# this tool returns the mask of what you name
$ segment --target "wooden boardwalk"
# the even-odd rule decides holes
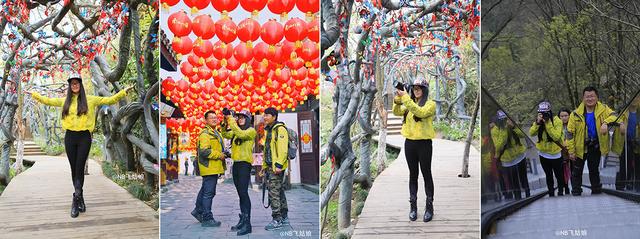
[[[470,178],[461,178],[457,176],[461,170],[464,143],[437,139],[433,143],[432,169],[435,189],[434,202],[434,217],[432,221],[427,223],[422,222],[426,199],[422,175],[419,176],[418,205],[418,220],[413,222],[409,221],[408,167],[402,150],[397,158],[375,181],[370,191],[361,214],[356,225],[352,239],[395,238],[465,238],[480,238],[480,210],[479,189],[480,185],[479,168],[479,152],[472,147],[469,161],[469,170]],[[404,147],[404,138],[395,135],[387,137],[387,143],[395,147]]]
[[[25,160],[35,161],[33,167],[15,177],[0,197],[0,238],[158,238],[159,228],[158,213],[104,176],[101,171],[100,165],[89,159],[89,175],[85,177],[84,194],[87,211],[72,219],[69,214],[73,190],[71,182],[70,169],[66,157],[38,156],[25,156]]]

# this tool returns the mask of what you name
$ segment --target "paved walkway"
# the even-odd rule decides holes
[[[179,182],[165,187],[161,196],[161,229],[162,238],[298,238],[319,238],[319,232],[318,195],[304,189],[295,187],[290,190],[286,191],[291,226],[283,228],[277,231],[267,231],[263,228],[271,221],[271,209],[266,209],[261,205],[262,192],[255,183],[249,190],[252,206],[252,233],[242,237],[236,236],[236,232],[232,232],[229,228],[238,222],[239,207],[237,194],[232,181],[218,183],[215,196],[213,202],[212,211],[215,219],[222,222],[222,226],[215,228],[204,228],[189,214],[193,208],[198,191],[201,185],[201,177],[179,175]]]
[[[606,194],[590,195],[589,188],[583,187],[583,195],[578,197],[573,196],[547,197],[538,200],[497,222],[496,233],[489,236],[493,238],[637,238],[640,233],[640,204]]]
[[[479,152],[472,147],[469,159],[469,168],[470,178],[459,178],[458,175],[461,171],[464,143],[445,140],[435,139],[433,143],[433,150],[432,169],[435,189],[434,204],[434,217],[432,221],[427,223],[422,222],[425,205],[424,189],[422,175],[419,176],[418,207],[418,220],[414,222],[409,221],[408,169],[404,155],[404,151],[401,151],[397,159],[377,177],[369,193],[363,210],[355,227],[353,239],[392,238],[479,238],[480,207],[479,192],[480,183],[479,170]],[[387,143],[397,147],[402,147],[405,139],[400,136],[387,136]]]
[[[152,209],[106,177],[102,175],[100,165],[89,159],[89,175],[85,177],[84,194],[87,211],[74,218],[69,215],[73,189],[68,161],[65,157],[39,156],[25,156],[25,160],[35,161],[34,166],[14,178],[0,197],[0,238],[151,238],[158,239],[158,213]]]

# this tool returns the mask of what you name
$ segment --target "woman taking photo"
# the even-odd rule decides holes
[[[409,169],[410,212],[409,217],[411,221],[415,221],[417,216],[418,167],[421,170],[425,186],[426,198],[426,206],[423,221],[427,222],[432,220],[433,214],[434,187],[431,170],[432,150],[432,140],[435,136],[435,132],[432,124],[435,113],[435,102],[428,99],[428,84],[425,79],[417,78],[410,87],[411,91],[409,96],[404,90],[397,90],[394,100],[393,113],[397,116],[403,116],[403,122],[401,134],[406,138],[404,148],[405,155]]]
[[[550,102],[541,102],[538,106],[538,112],[536,120],[532,125],[529,132],[530,135],[537,135],[537,140],[536,147],[538,150],[540,161],[546,176],[546,182],[549,196],[554,198],[555,192],[553,176],[555,173],[555,177],[558,184],[558,196],[562,196],[564,187],[564,173],[562,167],[562,156],[561,152],[562,140],[562,122],[559,117],[556,117],[552,114]]]
[[[250,173],[252,168],[254,141],[257,135],[256,130],[251,125],[251,115],[246,109],[236,114],[238,117],[237,122],[231,114],[225,115],[227,127],[222,127],[222,136],[231,140],[231,157],[234,162],[232,169],[232,178],[238,194],[241,214],[239,215],[240,219],[237,225],[233,226],[230,230],[237,231],[237,236],[245,235],[252,232],[250,220],[251,208],[250,198],[248,192],[248,188],[250,181]]]
[[[526,135],[520,129],[515,127],[515,125],[506,115],[502,110],[498,110],[495,124],[491,128],[491,135],[495,150],[495,156],[501,176],[500,183],[503,187],[503,193],[506,199],[514,198],[518,200],[522,198],[522,189],[525,193],[525,197],[530,197],[530,192],[528,182],[525,157],[526,147],[521,141]],[[509,188],[504,191],[508,185]]]
[[[92,140],[91,132],[95,129],[95,114],[97,106],[115,104],[127,94],[125,93],[134,87],[129,87],[110,97],[102,97],[86,95],[80,75],[72,75],[68,80],[69,86],[65,98],[50,98],[43,96],[36,92],[28,92],[36,101],[49,106],[62,107],[61,121],[62,127],[66,132],[64,139],[65,151],[69,161],[71,170],[72,182],[75,189],[72,200],[71,215],[74,218],[78,216],[79,212],[85,212],[86,208],[83,196],[84,172],[85,166],[91,146]]]

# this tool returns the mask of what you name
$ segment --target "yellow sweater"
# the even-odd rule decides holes
[[[433,118],[435,115],[435,111],[436,105],[434,101],[430,100],[427,101],[424,106],[420,106],[411,99],[409,95],[406,94],[401,97],[397,97],[394,99],[393,114],[397,116],[403,116],[408,111],[405,121],[402,126],[401,133],[406,139],[414,140],[433,139],[435,136],[435,131],[433,127]],[[419,121],[415,121],[413,116],[415,116],[422,119]]]
[[[198,156],[202,156],[208,158],[208,166],[201,164],[197,158],[201,177],[202,176],[206,176],[218,174],[223,174],[225,170],[223,164],[226,162],[222,159],[223,155],[223,145],[221,145],[222,137],[215,129],[207,125],[201,132],[198,138]]]
[[[252,165],[253,161],[253,155],[254,141],[257,135],[256,130],[252,127],[245,130],[240,129],[235,120],[231,115],[227,117],[230,129],[222,129],[222,137],[229,139],[241,139],[242,141],[241,145],[236,145],[235,142],[231,142],[231,156],[234,161],[242,161],[247,162]]]
[[[545,132],[542,139],[538,139],[536,146],[538,150],[544,153],[554,155],[560,153],[562,149],[556,142],[562,144],[564,140],[563,134],[563,124],[561,119],[557,116],[552,119],[554,121],[547,121],[545,124]],[[534,122],[530,129],[529,134],[533,136],[537,136],[540,126]]]
[[[88,130],[93,133],[95,126],[95,114],[97,106],[115,104],[122,98],[126,96],[126,90],[122,90],[111,97],[103,97],[87,95],[87,99],[88,113],[77,116],[77,95],[73,95],[69,110],[69,114],[61,120],[63,130],[80,131]],[[60,107],[64,106],[65,98],[51,98],[43,96],[35,92],[31,95],[35,100],[43,104],[51,106]]]

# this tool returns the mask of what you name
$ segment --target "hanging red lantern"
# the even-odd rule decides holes
[[[236,59],[234,58],[236,57],[232,57],[228,59],[227,60],[227,65],[225,67],[230,70],[233,71],[239,69],[242,64]]]
[[[270,45],[270,50],[273,49],[274,45],[275,45],[281,41],[284,35],[284,30],[282,25],[276,21],[272,19],[271,19],[262,25],[261,32],[261,39],[266,43]]]
[[[206,58],[213,54],[213,44],[209,41],[202,41],[198,44],[194,45],[193,51],[196,56],[200,57],[199,61],[200,65],[204,65],[204,58]]]
[[[300,69],[304,64],[304,62],[302,59],[298,58],[293,58],[295,59],[291,59],[287,61],[286,60],[286,65],[289,69],[294,70]]]
[[[204,62],[203,61],[202,62],[200,57],[194,54],[190,54],[187,58],[188,61],[191,65],[196,66],[202,66]]]
[[[215,91],[215,87],[216,89],[214,82],[211,80],[207,80],[204,85],[204,90],[203,88],[204,93],[208,94],[209,95],[213,94]]]
[[[291,70],[292,78],[298,80],[304,80],[307,76],[307,68],[303,67],[299,67],[301,68]]]
[[[276,79],[277,81],[281,83],[285,83],[290,79],[291,75],[290,70],[286,68],[281,68],[283,69],[276,69],[275,73]]]
[[[234,49],[234,58],[238,60],[241,63],[247,63],[251,60],[253,56],[252,57],[251,51],[246,45],[242,44],[238,44]]]
[[[200,78],[197,73],[193,75],[188,77],[189,82],[192,83],[196,83],[200,81]],[[194,70],[196,73],[198,72],[198,68],[194,68]]]
[[[194,75],[195,73],[196,75],[196,71],[192,70],[194,69],[192,65],[187,61],[185,62],[183,62],[180,66],[180,70],[183,75],[189,77]]]
[[[252,13],[252,17],[257,17],[259,12],[266,6],[267,2],[267,0],[240,0],[240,4],[243,9],[247,11]]]
[[[278,64],[280,64],[283,60],[283,52],[281,47],[279,46],[275,46],[273,51],[269,51],[267,55],[267,59]]]
[[[180,61],[180,60],[183,54],[184,55],[188,54],[192,51],[193,45],[192,40],[187,36],[183,36],[185,37],[175,37],[172,42],[172,46],[173,50],[177,53],[177,60]]]
[[[320,4],[319,0],[297,0],[296,3],[297,8],[302,12],[306,14],[307,21],[309,21],[313,18],[313,14],[317,13],[319,10]]]
[[[179,1],[180,0],[163,0],[161,1],[162,3],[162,7],[165,9],[167,9],[172,6],[176,5]]]
[[[168,19],[168,26],[171,32],[177,37],[181,37],[189,35],[191,31],[191,21],[187,15],[184,11],[179,11],[170,15]]]
[[[319,75],[319,70],[316,68],[309,68],[307,72],[308,78],[314,80],[318,79]]]
[[[211,78],[212,76],[212,72],[208,67],[202,66],[203,67],[199,67],[198,70],[197,74],[200,80],[207,80]]]
[[[209,2],[207,1],[195,0],[183,0],[184,3],[191,9],[191,13],[194,14],[201,10],[205,8],[209,5]]]
[[[299,18],[295,17],[290,19],[285,23],[284,28],[284,35],[286,40],[292,42],[294,42],[296,47],[297,48],[301,47],[302,43],[301,41],[305,39],[307,35],[307,23]]]
[[[241,71],[233,71],[235,72],[231,72],[231,74],[229,76],[229,80],[233,85],[237,85],[241,84],[244,79],[242,77]]]
[[[220,68],[220,62],[212,55],[207,58],[206,58],[205,62],[208,68],[212,70],[216,70],[216,69]]]
[[[214,21],[212,20],[211,16],[207,14],[203,14],[198,16],[194,18],[192,25],[192,28],[193,32],[199,39],[208,40],[214,37],[215,35]]]
[[[311,60],[312,61],[317,58],[319,57],[319,49],[318,44],[308,40],[305,40],[303,44],[302,48],[298,49],[297,54],[303,59],[307,62],[307,67],[310,67],[312,64]]]
[[[232,42],[236,39],[236,35],[237,27],[235,23],[231,20],[227,18],[225,18],[218,20],[215,24],[215,33],[218,37],[223,43],[228,44]]]
[[[196,95],[200,93],[202,91],[202,87],[200,83],[194,83],[190,85],[189,91],[192,93],[196,94]]]
[[[233,54],[233,48],[229,47],[225,44],[219,41],[214,44],[213,49],[213,53],[214,57],[221,61],[220,64],[222,66],[226,66],[226,59],[229,59]]]
[[[227,18],[228,16],[228,12],[230,12],[236,8],[238,6],[239,2],[238,0],[211,0],[212,5],[217,11],[221,12],[223,18]]]
[[[319,23],[317,18],[314,18],[312,21],[307,24],[307,28],[308,30],[307,35],[308,39],[316,43],[320,42],[319,41],[320,35],[320,28]]]
[[[227,69],[223,68],[219,68],[221,69],[216,70],[213,75],[214,81],[214,85],[215,83],[216,87],[221,87],[222,85],[220,84],[227,80],[228,77],[230,73]]]
[[[179,92],[183,93],[183,94],[187,92],[188,89],[190,84],[187,81],[183,80],[178,80],[176,84],[176,88],[178,91]]]
[[[170,96],[171,92],[175,89],[176,84],[174,80],[170,77],[165,78],[167,79],[162,80],[161,84],[161,88],[165,96]]]
[[[295,0],[269,0],[267,4],[268,9],[273,13],[280,15],[280,21],[284,22],[285,21],[287,17],[287,13],[291,12],[295,5]]]
[[[250,18],[248,18],[243,20],[238,24],[237,31],[237,37],[242,41],[247,43],[247,47],[251,48],[252,46],[252,42],[257,40],[260,36],[260,31],[261,27],[258,21],[255,20]]]
[[[300,52],[300,48],[296,48],[296,47],[294,43],[287,41],[283,41],[282,44],[282,61],[286,61],[298,58],[298,54],[296,54],[296,49]]]

